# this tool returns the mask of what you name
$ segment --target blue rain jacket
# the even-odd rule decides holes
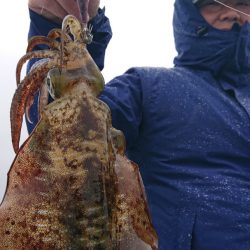
[[[147,194],[154,225],[159,237],[159,249],[164,250],[180,249],[210,250],[235,249],[246,250],[250,249],[250,57],[249,40],[250,25],[246,24],[242,28],[235,25],[231,31],[220,31],[213,28],[206,23],[190,0],[176,0],[173,24],[177,52],[178,56],[174,59],[175,67],[170,69],[164,68],[131,68],[122,75],[117,77],[107,84],[100,98],[109,105],[112,112],[113,126],[123,131],[127,140],[127,154],[134,161],[139,164]]]

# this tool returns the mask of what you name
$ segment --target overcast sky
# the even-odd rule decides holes
[[[101,0],[101,6],[106,6],[106,13],[110,20],[114,34],[106,53],[105,67],[103,74],[106,81],[122,73],[129,68],[133,66],[158,66],[171,67],[175,52],[172,31],[172,20],[173,4],[174,0]],[[25,53],[27,42],[27,34],[29,26],[29,21],[27,5],[27,0],[15,0],[13,1],[3,1],[1,5],[1,13],[0,17],[1,29],[0,52],[1,64],[0,77],[1,81],[0,102],[0,116],[1,116],[0,129],[0,200],[4,192],[7,180],[6,175],[15,157],[11,143],[9,113],[11,100],[16,87],[15,76],[16,65],[20,57]],[[21,141],[23,142],[27,136],[26,128],[24,124],[23,128]]]

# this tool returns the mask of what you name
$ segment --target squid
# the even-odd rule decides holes
[[[14,94],[10,112],[12,141],[16,156],[9,171],[6,191],[0,207],[0,249],[11,250],[85,249],[132,250],[156,250],[158,242],[157,235],[152,223],[142,180],[139,171],[139,167],[125,156],[125,140],[122,132],[112,127],[112,119],[109,107],[103,102],[97,98],[100,94],[104,87],[104,78],[88,52],[86,46],[91,40],[91,35],[87,27],[83,25],[71,14],[64,18],[61,29],[52,30],[47,37],[34,37],[29,42],[26,54],[18,61],[16,74],[17,78],[17,88]],[[40,99],[46,100],[41,102],[39,121],[34,130],[20,148],[19,144],[23,115],[27,113],[35,95],[40,91]],[[23,80],[19,79],[22,67],[26,61],[35,58],[40,59]],[[33,47],[40,44],[48,45],[48,49],[33,51]],[[48,104],[46,96],[47,91],[55,100]]]

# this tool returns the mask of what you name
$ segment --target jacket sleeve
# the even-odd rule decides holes
[[[108,44],[112,36],[112,32],[109,20],[105,15],[105,9],[98,9],[98,14],[89,23],[92,27],[93,40],[91,44],[87,45],[88,51],[101,71],[104,67],[104,62],[105,52]],[[28,36],[29,39],[30,37],[41,35],[46,37],[50,30],[54,28],[61,28],[61,25],[51,21],[39,15],[31,10],[29,10],[30,16],[30,26]],[[31,107],[30,112],[30,116],[31,124],[26,118],[27,129],[30,134],[38,122],[38,95],[36,95],[34,101],[33,105]],[[27,72],[28,72],[37,59],[33,59],[35,60],[30,60],[27,66]],[[35,50],[45,49],[47,47],[44,45],[35,46]]]
[[[112,124],[115,128],[120,130],[124,133],[126,140],[126,146],[127,150],[132,148],[136,141],[139,131],[140,125],[141,127],[143,104],[143,94],[140,76],[135,68],[131,68],[126,72],[122,75],[115,78],[105,85],[105,88],[99,98],[107,104],[111,110],[112,118]]]

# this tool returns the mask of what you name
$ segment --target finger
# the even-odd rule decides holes
[[[77,0],[57,0],[57,1],[60,6],[64,11],[65,12],[68,14],[70,14],[74,15],[77,19],[81,21],[81,15],[80,10],[78,5]]]
[[[82,22],[86,24],[88,23],[89,19],[88,9],[89,5],[89,0],[77,0],[81,15]]]
[[[100,3],[100,0],[89,0],[89,4],[88,9],[89,19],[91,19],[97,15],[95,14],[97,14]]]

